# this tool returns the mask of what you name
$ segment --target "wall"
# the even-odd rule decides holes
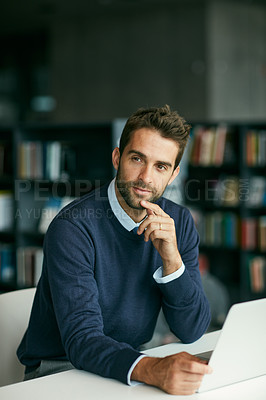
[[[52,77],[52,91],[57,101],[57,107],[54,117],[55,121],[72,121],[108,120],[119,117],[126,117],[138,107],[169,104],[187,118],[205,119],[206,113],[205,37],[205,9],[199,1],[180,5],[169,5],[165,7],[122,8],[77,19],[57,20],[53,25],[51,32],[52,51],[51,55]]]
[[[210,119],[243,120],[265,120],[266,116],[266,4],[257,5],[244,2],[230,3],[226,1],[213,1],[208,8],[207,17],[207,51],[208,65],[207,114]]]

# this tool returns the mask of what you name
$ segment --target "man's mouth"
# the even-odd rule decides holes
[[[134,186],[132,187],[134,192],[139,195],[143,196],[144,195],[148,195],[152,193],[150,190]]]

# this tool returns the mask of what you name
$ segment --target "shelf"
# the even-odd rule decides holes
[[[263,251],[259,249],[249,249],[241,248],[241,251],[244,256],[262,256],[266,254],[266,251]]]
[[[242,248],[241,244],[251,243],[257,247],[260,243],[258,238],[264,237],[264,225],[258,224],[259,218],[266,215],[266,208],[263,204],[266,193],[266,156],[264,146],[257,146],[261,143],[265,144],[266,124],[240,124],[206,124],[202,123],[193,125],[191,149],[188,157],[190,164],[188,165],[184,192],[185,204],[190,209],[201,239],[200,248],[200,253],[205,255],[211,272],[229,288],[235,287],[235,293],[239,296],[235,300],[239,301],[248,299],[253,296],[261,297],[266,295],[265,291],[255,294],[248,290],[249,278],[246,269],[246,264],[251,256],[261,256],[265,254],[256,248],[248,249]],[[253,224],[248,225],[247,219],[253,220]],[[221,151],[218,143],[221,139],[222,147]],[[229,143],[226,148],[227,138]],[[256,228],[260,225],[260,231]],[[248,142],[252,146],[247,146]],[[229,203],[230,199],[234,202]]]
[[[77,198],[106,183],[113,178],[113,170],[111,159],[113,140],[113,121],[104,123],[72,124],[48,124],[44,123],[22,124],[8,128],[0,127],[0,190],[10,190],[14,207],[14,230],[0,233],[0,242],[5,246],[11,246],[17,268],[19,257],[25,249],[29,250],[36,248],[42,248],[45,233],[39,233],[39,227],[44,207],[51,198]],[[5,291],[26,287],[27,283],[18,285],[16,276],[16,282],[6,284],[0,280],[0,290]],[[5,203],[2,202],[1,215],[5,215]]]
[[[200,244],[199,248],[200,252],[208,252],[212,253],[213,252],[218,253],[216,252],[222,253],[225,251],[231,253],[238,253],[242,250],[238,247],[232,247],[226,246],[220,245],[222,246],[216,245],[208,245],[204,244],[202,245]]]
[[[235,164],[224,164],[217,166],[219,165],[204,165],[198,164],[200,165],[194,164],[189,164],[188,168],[195,171],[198,170],[202,172],[203,170],[205,173],[209,173],[215,175],[220,174],[222,170],[224,172],[222,173],[227,173],[231,174],[238,173],[239,169],[239,165]]]
[[[15,281],[8,283],[7,283],[0,281],[0,293],[3,292],[3,293],[6,292],[13,291],[18,289],[17,285]]]
[[[15,250],[37,246],[42,247],[44,234],[39,232],[41,213],[51,197],[79,197],[112,179],[114,173],[111,161],[112,145],[118,141],[113,136],[113,124],[110,122],[97,124],[24,124],[10,128],[0,130],[0,149],[8,156],[7,163],[0,166],[0,189],[12,191],[14,198],[15,213],[14,230],[0,233],[0,243],[13,245]],[[250,129],[266,129],[266,124],[255,124],[237,123],[221,125],[217,123],[200,124],[207,128],[210,141],[203,144],[213,152],[210,158],[208,151],[204,152],[203,158],[189,158],[192,153],[187,158],[197,163],[186,165],[187,177],[183,187],[185,203],[194,217],[202,218],[203,224],[198,230],[201,238],[200,252],[208,255],[210,262],[210,271],[229,288],[234,300],[245,300],[250,294],[247,289],[247,278],[245,274],[247,257],[263,254],[256,250],[241,249],[240,245],[239,222],[248,217],[258,218],[266,214],[266,206],[253,207],[249,205],[245,194],[252,192],[251,178],[265,177],[266,166],[247,165],[244,158],[246,135]],[[56,142],[61,148],[61,154],[68,155],[57,166],[57,173],[49,175],[54,170],[44,168],[50,161],[46,157],[47,144]],[[25,154],[30,149],[39,148],[39,152],[45,160],[44,165],[33,155],[30,162],[26,162],[27,169],[21,168],[18,152],[20,145]],[[0,282],[0,290],[13,290],[18,288],[16,282],[7,285]],[[217,143],[216,132],[222,140],[225,125],[227,130],[221,149]],[[34,166],[38,164],[39,172],[38,179],[34,178],[36,172]],[[232,204],[225,194],[234,193]],[[196,130],[197,124],[193,124],[192,140]],[[205,166],[197,162],[203,159]],[[261,162],[261,158],[251,158]],[[49,179],[54,175],[57,179]],[[256,178],[255,183],[261,179]]]
[[[221,212],[225,212],[223,213],[229,212],[238,213],[240,208],[240,204],[235,206],[228,206],[217,204],[213,203],[215,202],[208,201],[210,202],[204,201],[197,201],[193,202],[189,201],[186,201],[186,205],[188,208],[199,209],[204,209],[204,211],[208,211],[212,212],[216,211]]]
[[[13,231],[0,231],[0,242],[4,241],[6,242],[10,242],[14,241],[15,237],[15,232]]]
[[[7,175],[0,175],[0,183],[1,187],[2,185],[6,185],[12,187],[13,187],[13,175],[9,174],[5,174]]]
[[[34,231],[20,230],[18,230],[17,235],[19,236],[23,236],[29,238],[27,239],[31,239],[42,240],[44,237],[44,235],[45,234]]]

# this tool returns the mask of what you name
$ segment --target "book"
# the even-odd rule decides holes
[[[214,128],[208,128],[210,129],[205,129],[205,130],[201,136],[201,142],[199,154],[199,158],[198,163],[203,166],[208,166],[213,164],[213,150],[215,138],[216,133]]]
[[[250,167],[257,166],[262,167],[266,165],[266,130],[250,130],[246,132],[245,148],[244,155],[246,164]]]
[[[253,217],[248,217],[250,218],[246,218],[242,219],[241,224],[241,247],[245,250],[255,250],[257,247],[257,219]]]
[[[266,178],[263,176],[254,176],[250,178],[249,192],[248,205],[248,206],[253,207],[259,207],[266,206]]]
[[[19,287],[30,286],[36,286],[40,278],[42,270],[43,258],[43,248],[36,246],[26,246],[24,247],[19,247],[16,254],[17,262],[17,284]]]
[[[238,217],[235,213],[231,212],[223,212],[219,211],[211,212],[203,214],[200,210],[193,208],[190,210],[196,226],[200,239],[200,244],[204,246],[218,247],[235,248],[239,246],[239,221]]]
[[[221,166],[223,162],[225,147],[227,131],[227,127],[224,125],[219,125],[217,128],[216,132],[214,145],[213,152],[213,164],[216,166]]]
[[[261,252],[266,252],[266,216],[260,216],[258,220],[258,247]]]
[[[0,193],[0,231],[8,231],[12,230],[13,226],[14,210],[13,196],[12,191],[5,190],[1,190]]]
[[[18,165],[17,172],[19,177],[23,179],[47,179],[53,181],[64,179],[69,179],[70,176],[74,176],[76,169],[76,152],[70,145],[64,142],[54,141],[47,141],[43,142],[39,141],[24,141],[18,144]]]
[[[192,165],[212,166],[221,166],[224,162],[229,163],[233,163],[236,159],[234,141],[235,143],[234,135],[225,124],[221,124],[216,127],[205,127],[200,125],[194,127],[193,132],[193,144],[189,159]]]
[[[0,247],[0,281],[3,283],[12,283],[15,279],[16,266],[15,263],[15,252],[13,246],[8,244],[1,244]]]
[[[239,203],[239,178],[236,176],[226,176],[224,177],[220,177],[217,183],[217,189],[216,204],[229,207],[233,207],[238,205]]]
[[[46,153],[47,160],[46,163],[46,178],[52,181],[59,180],[61,176],[61,143],[57,141],[53,141],[55,142],[50,142],[47,144]]]
[[[250,259],[248,263],[250,282],[250,288],[253,293],[261,293],[265,291],[266,283],[266,258],[262,256],[255,256]]]

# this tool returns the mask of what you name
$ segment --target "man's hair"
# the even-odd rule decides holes
[[[146,128],[158,131],[162,137],[171,139],[177,143],[179,151],[175,163],[175,168],[179,165],[189,138],[189,135],[191,127],[176,111],[172,111],[168,105],[162,106],[164,107],[141,108],[131,115],[127,121],[124,128],[120,140],[119,149],[120,151],[120,156],[129,142],[133,133],[142,128]]]

